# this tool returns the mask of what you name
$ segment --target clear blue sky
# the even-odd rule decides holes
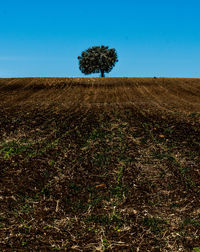
[[[116,49],[119,61],[107,77],[150,77],[154,76],[167,77],[200,77],[200,0],[195,0],[119,0],[104,0],[100,1],[88,0],[75,0],[71,1],[65,0],[0,0],[0,78],[11,77],[81,77],[86,76],[79,71],[77,56],[84,50],[92,46],[105,45]],[[92,74],[85,77],[96,77],[100,74]]]

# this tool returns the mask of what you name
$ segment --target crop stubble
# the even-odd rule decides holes
[[[200,133],[199,129],[200,119],[200,79],[149,78],[23,78],[21,79],[0,79],[0,134],[1,158],[0,225],[1,231],[0,246],[2,250],[15,249],[78,249],[97,250],[158,251],[191,251],[195,247],[200,247],[200,211],[199,204],[200,182],[199,166],[200,160]]]

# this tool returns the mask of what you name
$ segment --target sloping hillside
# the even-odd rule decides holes
[[[44,251],[58,250],[65,251],[191,251],[195,248],[200,248],[200,79],[161,78],[24,78],[18,79],[0,79],[0,247],[1,251],[23,250]]]

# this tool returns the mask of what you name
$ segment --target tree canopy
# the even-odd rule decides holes
[[[108,49],[108,46],[102,46],[104,45],[100,46],[96,46],[89,48],[86,50],[82,52],[81,56],[78,56],[79,64],[79,68],[81,72],[87,75],[93,73],[101,73],[101,77],[103,77],[106,75],[103,73],[108,73],[112,70],[115,65],[116,62],[118,62],[116,50],[114,48]]]

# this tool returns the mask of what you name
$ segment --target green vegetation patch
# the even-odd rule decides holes
[[[150,228],[151,232],[155,234],[157,234],[161,233],[166,229],[166,225],[168,225],[168,222],[162,219],[155,217],[145,217],[142,222],[142,225],[147,227]]]

